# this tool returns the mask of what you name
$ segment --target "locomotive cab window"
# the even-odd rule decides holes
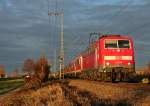
[[[130,48],[129,40],[118,40],[118,44],[119,48]]]
[[[117,40],[105,40],[105,48],[117,48]]]
[[[105,40],[105,48],[130,48],[130,44],[129,40]]]

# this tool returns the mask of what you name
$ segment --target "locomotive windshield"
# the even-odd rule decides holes
[[[105,48],[117,48],[117,40],[105,40]]]
[[[129,40],[105,40],[105,48],[130,48],[130,45]]]
[[[130,48],[129,40],[118,40],[118,44],[119,48]]]

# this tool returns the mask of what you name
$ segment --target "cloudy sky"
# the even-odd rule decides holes
[[[109,33],[118,34],[123,34],[128,36],[132,36],[134,40],[136,60],[136,66],[138,67],[145,66],[150,58],[150,42],[149,44],[150,37],[149,33],[150,23],[150,1],[148,0],[57,0],[57,4],[55,0],[0,0],[0,64],[3,64],[8,72],[15,68],[21,67],[23,62],[26,58],[30,58],[37,59],[40,55],[44,54],[48,57],[49,61],[53,62],[55,55],[55,47],[57,52],[59,48],[59,35],[60,31],[59,22],[60,19],[53,16],[49,17],[48,14],[48,12],[59,11],[63,8],[64,12],[64,25],[65,47],[65,57],[66,63],[77,54],[81,51],[85,49],[88,43],[89,37],[89,32],[99,32],[103,34]]]

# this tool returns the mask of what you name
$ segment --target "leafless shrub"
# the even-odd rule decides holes
[[[24,87],[28,89],[32,89],[30,88],[35,89],[36,89],[40,88],[42,83],[40,79],[34,75],[29,75],[31,76],[26,76],[25,79],[25,86]]]
[[[50,67],[47,60],[44,56],[40,57],[39,59],[35,64],[35,72],[34,72],[37,77],[43,82],[47,81],[48,79],[49,71]]]
[[[30,59],[27,59],[24,61],[23,68],[24,73],[29,74],[31,74],[33,72],[34,68],[34,61],[33,60],[29,58]]]

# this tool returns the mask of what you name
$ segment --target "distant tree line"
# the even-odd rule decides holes
[[[0,65],[0,78],[6,77],[5,76],[5,70],[3,65]]]

